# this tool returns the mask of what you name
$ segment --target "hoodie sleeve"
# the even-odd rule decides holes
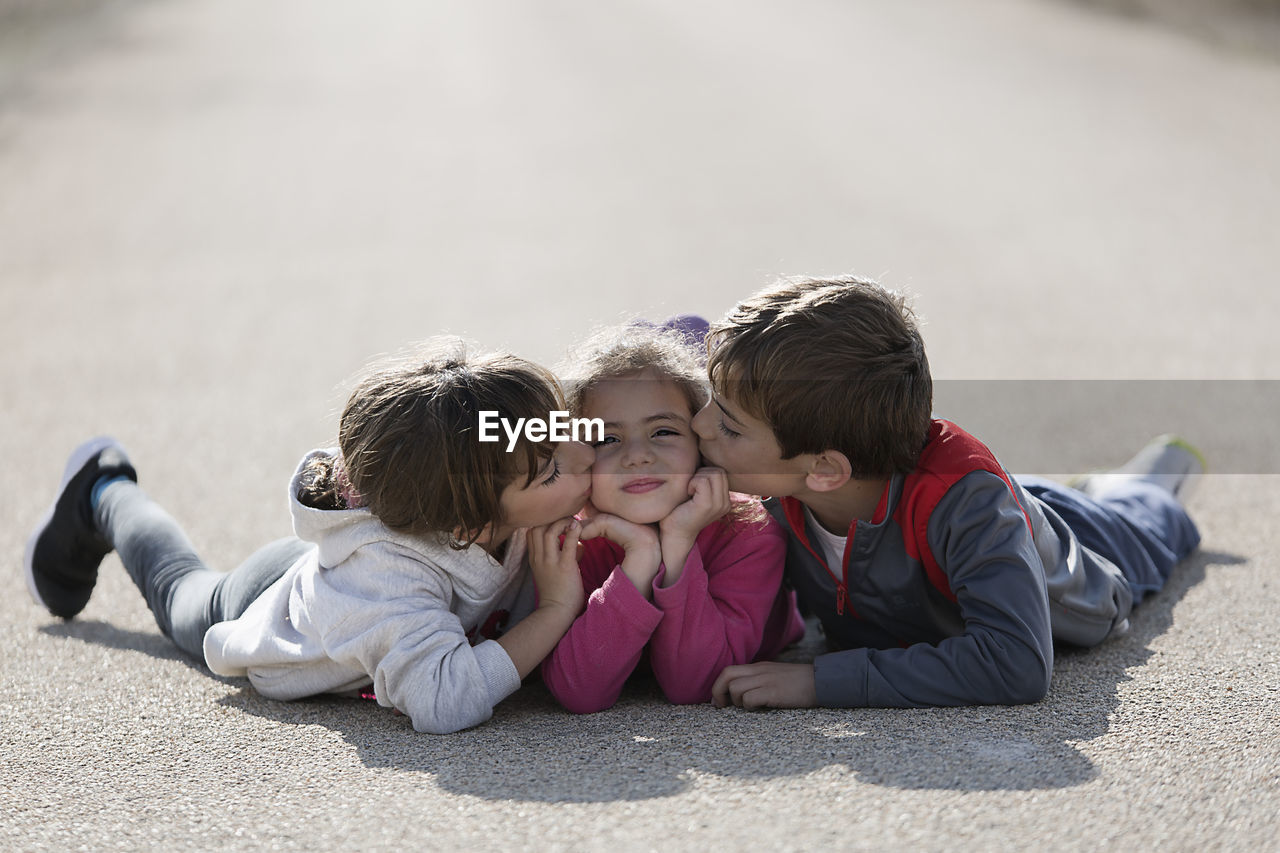
[[[927,540],[952,589],[963,621],[963,632],[934,644],[919,643],[906,648],[856,649],[823,655],[814,661],[818,704],[829,707],[906,707],[1029,703],[1041,700],[1047,692],[1053,667],[1052,637],[1043,566],[1022,508],[1008,485],[996,474],[980,471],[966,475],[943,495],[928,519]]]
[[[321,623],[325,610],[334,616],[323,628],[321,638],[325,652],[333,661],[358,666],[371,675],[377,700],[406,714],[417,731],[442,734],[474,726],[490,718],[494,706],[521,685],[516,667],[499,644],[489,640],[472,647],[458,617],[450,611],[451,585],[440,569],[420,562],[407,550],[394,562],[406,570],[391,573],[374,571],[355,557],[335,571],[342,572],[342,583],[331,584],[327,595],[315,595],[311,609]],[[318,575],[316,584],[339,580]]]
[[[675,584],[660,589],[663,573],[654,582],[654,601],[664,615],[651,641],[650,663],[667,699],[678,704],[709,702],[712,684],[726,666],[751,662],[760,650],[764,634],[779,597],[785,554],[785,533],[771,516],[764,525],[727,531],[719,520],[701,532]]]

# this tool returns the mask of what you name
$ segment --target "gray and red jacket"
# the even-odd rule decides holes
[[[848,532],[843,566],[828,566],[799,501],[791,497],[766,501],[768,509],[789,531],[785,574],[806,611],[820,619],[829,643],[842,650],[820,656],[814,661],[818,704],[827,707],[905,707],[977,704],[1017,704],[1038,701],[1047,691],[1053,667],[1053,639],[1087,647],[1099,643],[1125,622],[1133,603],[1131,589],[1114,563],[1083,547],[1060,517],[1015,481],[982,443],[949,421],[935,420],[915,470],[892,476],[871,521],[855,521]]]

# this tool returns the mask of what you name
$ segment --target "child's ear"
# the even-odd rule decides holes
[[[805,480],[806,487],[814,492],[829,492],[839,488],[849,481],[852,475],[852,468],[847,457],[841,451],[827,450],[814,456]]]
[[[477,531],[466,531],[459,527],[455,528],[452,533],[453,538],[459,542],[464,542],[471,541],[478,544],[487,542],[492,534],[492,523],[488,523]]]

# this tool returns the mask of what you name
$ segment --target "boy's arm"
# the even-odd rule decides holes
[[[905,648],[855,649],[818,656],[813,666],[812,695],[797,664],[730,668],[716,683],[716,702],[793,707],[811,695],[812,704],[830,707],[912,707],[978,704],[1018,704],[1037,701],[1047,693],[1053,662],[1052,638],[1043,566],[1022,510],[1007,484],[993,473],[972,472],[944,495],[928,520],[927,539],[954,592],[964,626],[963,632],[934,644],[918,643]]]
[[[678,580],[669,587],[654,584],[654,601],[664,614],[651,642],[651,662],[655,675],[668,699],[676,703],[706,702],[712,698],[712,684],[725,667],[750,662],[760,650],[764,632],[780,591],[785,550],[785,533],[771,516],[765,524],[731,532],[718,529],[720,522],[703,534],[688,555]],[[711,564],[704,563],[704,547],[710,546]],[[715,548],[715,537],[729,537],[722,547]]]
[[[819,657],[815,662],[817,701],[822,705],[896,707],[984,704],[1021,704],[1041,700],[1048,690],[1053,664],[1053,646],[1044,567],[1031,535],[1028,519],[1010,486],[995,474],[980,470],[967,475],[947,491],[927,519],[927,541],[953,591],[963,624],[963,632],[932,645],[921,643],[897,649],[856,649]]]

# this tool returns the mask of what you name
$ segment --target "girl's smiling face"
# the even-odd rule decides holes
[[[677,384],[646,371],[634,375],[600,381],[586,395],[580,417],[601,419],[604,423],[604,440],[595,444],[596,456],[592,472],[591,502],[598,509],[638,524],[654,523],[666,517],[671,510],[688,499],[688,485],[699,464],[698,442],[691,428],[692,411],[689,400]]]

